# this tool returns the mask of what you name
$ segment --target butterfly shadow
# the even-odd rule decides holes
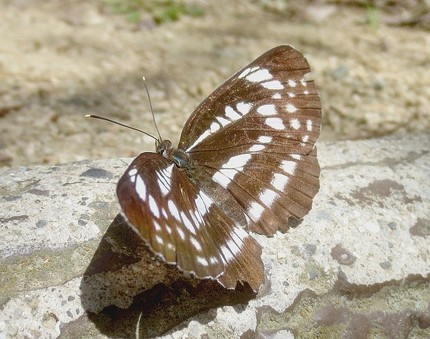
[[[146,247],[141,239],[126,223],[122,216],[118,215],[111,224],[102,239],[90,263],[85,272],[80,286],[81,294],[81,302],[87,313],[88,318],[93,322],[100,332],[110,337],[133,338],[137,336],[141,338],[158,336],[196,314],[219,306],[244,304],[257,296],[248,285],[238,285],[235,290],[225,289],[214,280],[199,280],[191,277],[187,277],[174,266],[165,264],[154,257],[153,253]],[[207,321],[213,320],[207,314]]]

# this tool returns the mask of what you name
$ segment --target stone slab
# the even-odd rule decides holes
[[[119,208],[114,194],[116,182],[132,159],[94,160],[55,166],[23,167],[0,171],[0,337],[61,338],[71,337],[92,338],[162,335],[167,338],[197,337],[226,338],[269,336],[274,338],[368,335],[430,337],[430,133],[359,141],[319,143],[319,157],[322,168],[320,192],[316,196],[313,209],[298,227],[270,238],[255,236],[262,246],[267,282],[256,297],[244,290],[227,293],[213,284],[182,277],[176,270],[159,262],[144,247],[118,216]],[[145,309],[145,304],[158,298],[160,302]]]

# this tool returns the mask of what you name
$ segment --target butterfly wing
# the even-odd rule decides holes
[[[124,217],[132,228],[146,241],[147,245],[167,263],[174,264],[183,271],[193,274],[199,278],[209,278],[216,279],[227,288],[236,288],[236,281],[246,281],[256,291],[264,279],[263,266],[261,259],[261,247],[239,224],[235,224],[213,201],[210,197],[192,182],[182,170],[169,160],[156,153],[143,153],[135,159],[120,179],[117,188],[117,194]]]
[[[290,46],[279,46],[267,52],[232,76],[196,108],[184,127],[178,147],[188,153],[194,166],[189,175],[195,179],[220,206],[223,211],[227,211],[232,201],[243,216],[237,216],[237,220],[246,219],[249,227],[257,232],[269,235],[286,226],[288,218],[301,219],[311,208],[313,198],[319,188],[319,176],[320,170],[314,145],[320,133],[321,117],[321,104],[314,82],[305,79],[306,74],[310,72],[309,64],[302,54]],[[230,195],[230,200],[215,192],[220,190]],[[216,182],[221,187],[214,189],[208,182]],[[227,205],[224,201],[231,201]]]

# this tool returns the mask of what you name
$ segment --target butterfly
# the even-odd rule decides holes
[[[289,222],[302,219],[311,209],[313,198],[318,191],[320,169],[317,158],[315,143],[320,133],[321,121],[321,104],[314,82],[304,78],[310,71],[309,63],[301,53],[287,44],[269,50],[254,61],[234,74],[203,101],[194,111],[184,125],[178,146],[174,148],[169,140],[157,139],[155,153],[146,152],[137,156],[119,180],[117,187],[117,194],[123,217],[160,259],[200,279],[214,279],[227,289],[234,289],[238,283],[247,283],[256,292],[264,281],[264,269],[261,257],[262,248],[249,232],[271,236],[279,230],[287,230]]]

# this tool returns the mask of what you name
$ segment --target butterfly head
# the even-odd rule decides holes
[[[172,151],[173,150],[171,141],[169,140],[164,140],[158,141],[157,139],[156,144],[156,152],[166,158],[170,158],[169,157]]]

